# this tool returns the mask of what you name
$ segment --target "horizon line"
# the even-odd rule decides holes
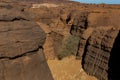
[[[83,3],[88,4],[113,4],[120,5],[120,1],[116,2],[110,1],[106,2],[108,1],[98,1],[94,0],[94,3],[93,0],[91,1],[93,2],[86,0],[69,0],[71,1]]]

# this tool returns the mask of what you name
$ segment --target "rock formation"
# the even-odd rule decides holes
[[[115,54],[119,56],[118,51],[119,53],[118,47],[120,47],[116,44],[119,44],[119,29],[120,31],[119,23],[118,23],[120,20],[120,6],[118,5],[109,5],[103,4],[97,5],[83,4],[73,3],[75,2],[71,3],[67,3],[66,2],[67,6],[65,5],[59,4],[59,7],[50,8],[42,7],[38,9],[28,9],[25,11],[32,13],[31,15],[35,21],[40,22],[41,22],[47,26],[42,25],[40,26],[44,26],[43,29],[46,27],[48,29],[45,29],[46,33],[48,36],[46,42],[45,52],[46,53],[50,55],[54,53],[54,56],[60,52],[62,48],[62,47],[59,46],[66,44],[65,41],[70,35],[77,36],[80,38],[79,42],[77,46],[78,48],[77,52],[74,52],[74,55],[78,56],[76,57],[82,60],[82,64],[85,71],[89,74],[95,76],[100,80],[106,80],[113,79],[111,80],[119,79],[119,71],[118,67],[113,67],[114,65],[117,66],[119,65],[115,64],[119,59]],[[53,32],[55,35],[52,36]],[[39,11],[39,10],[41,10],[40,14]],[[33,14],[36,14],[34,17]],[[52,42],[51,43],[51,44],[48,43]],[[61,35],[62,37],[59,36]],[[58,40],[53,40],[56,39]],[[49,51],[48,49],[49,46]],[[116,57],[117,59],[114,58]],[[113,66],[111,65],[114,64]]]
[[[87,43],[85,47],[85,51],[83,57],[84,58],[83,61],[83,66],[85,70],[88,74],[95,75],[98,79],[103,80],[108,80],[108,71],[109,67],[108,66],[110,55],[111,50],[112,50],[115,39],[117,36],[119,32],[118,30],[114,30],[107,28],[107,29],[103,27],[102,29],[102,27],[99,29],[97,29],[94,31],[93,32],[87,41]]]
[[[0,20],[1,28],[0,26],[1,36],[1,43],[0,41],[1,47],[0,52],[1,56],[1,72],[0,76],[4,78],[6,76],[10,77],[8,80],[15,80],[11,77],[16,75],[16,74],[20,74],[20,76],[15,76],[18,78],[22,80],[25,76],[25,80],[29,80],[33,78],[37,80],[39,78],[43,80],[52,80],[50,72],[44,59],[43,55],[42,48],[43,47],[47,59],[53,59],[65,49],[68,44],[74,43],[74,39],[72,43],[69,37],[73,35],[72,39],[73,38],[77,37],[78,39],[76,43],[77,51],[75,48],[75,52],[72,52],[77,58],[81,59],[83,68],[89,75],[92,75],[96,77],[100,80],[119,80],[119,74],[120,70],[118,65],[119,57],[119,48],[120,32],[119,34],[120,29],[119,24],[120,26],[120,5],[92,4],[85,4],[73,2],[60,3],[56,3],[57,6],[53,7],[48,7],[46,6],[50,5],[48,0],[48,3],[44,6],[40,6],[36,8],[31,7],[35,3],[31,3],[25,4],[24,2],[24,7],[21,8],[17,5],[18,10],[14,9],[12,6],[8,5],[4,6],[5,5],[0,6],[0,11],[2,12],[0,15]],[[19,69],[18,73],[11,74],[6,72],[14,72]],[[35,20],[38,25],[37,25],[33,22],[29,21],[31,20]],[[45,66],[41,65],[44,60],[44,65]],[[32,73],[31,74],[31,69],[34,69]],[[23,6],[23,2],[21,5],[19,2],[19,5]],[[26,12],[29,13],[25,17]],[[45,32],[45,34],[41,29],[41,27]],[[69,45],[69,47],[73,47],[73,45]],[[35,60],[35,64],[31,63]],[[31,18],[26,17],[31,15]],[[44,71],[44,72],[41,72],[41,68]],[[40,62],[41,60],[41,64],[36,64]],[[45,35],[46,33],[46,42],[45,39]],[[71,49],[68,53],[72,54],[70,53]],[[45,75],[43,75],[43,74],[45,71]],[[44,42],[45,40],[45,44],[43,44]],[[37,73],[37,75],[33,74]],[[32,1],[34,0],[29,0]],[[40,27],[37,26],[39,25]],[[67,54],[62,54],[65,55]],[[37,67],[35,66],[38,65]],[[30,74],[25,74],[28,73]],[[44,79],[42,78],[45,77]]]
[[[34,22],[29,20],[29,17],[26,16],[26,13],[18,9],[11,6],[7,6],[4,4],[3,3],[1,8],[0,6],[0,40],[1,38],[0,43],[0,80],[53,80],[51,73],[46,62],[45,56],[44,56],[43,52],[43,48],[42,48],[45,41],[45,34],[43,30],[35,23]]]
[[[119,11],[118,9],[118,13],[115,14],[111,9],[111,13],[105,12],[107,13],[101,13],[103,12],[97,13],[89,12],[88,16],[84,16],[85,14],[86,13],[81,14],[82,12],[77,14],[81,16],[80,18],[78,15],[76,19],[76,17],[72,17],[75,19],[72,21],[71,32],[74,35],[78,35],[80,38],[79,46],[77,56],[79,56],[82,60],[82,64],[84,69],[88,74],[96,76],[99,80],[115,80],[119,79],[119,71],[120,71],[117,66],[118,66],[116,62],[119,60],[115,54],[118,55],[117,51],[119,52],[117,44],[120,44],[118,43],[119,37],[119,32],[120,28],[118,24],[116,24],[116,21],[120,21],[115,19],[118,19],[115,17],[120,17],[120,16],[118,16]],[[117,59],[115,59],[116,56]],[[114,56],[111,55],[113,55],[114,53]],[[113,56],[114,58],[112,58]],[[78,24],[75,24],[76,23]]]

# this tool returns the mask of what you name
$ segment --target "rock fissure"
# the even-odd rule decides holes
[[[13,60],[16,59],[26,56],[34,54],[38,54],[33,52],[37,52],[39,49],[38,47],[38,49],[31,51],[23,53],[19,55],[13,56],[14,57],[4,56],[0,57],[0,60],[5,59]]]
[[[18,17],[15,18],[10,21],[20,21],[21,20],[30,21],[30,20],[23,18],[18,18],[20,17],[16,18]]]
[[[22,18],[14,18],[10,20],[0,20],[0,22],[8,22],[21,21],[30,21],[28,19]]]

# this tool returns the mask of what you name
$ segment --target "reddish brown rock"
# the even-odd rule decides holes
[[[34,22],[29,20],[27,16],[25,14],[27,13],[22,12],[19,10],[11,8],[12,9],[7,9],[3,7],[4,8],[0,8],[0,13],[1,11],[0,18],[0,55],[0,80],[53,80],[52,76],[46,61],[45,57],[43,53],[43,49],[42,47],[45,41],[45,34],[43,30],[35,23]]]
[[[30,7],[23,10],[26,12],[28,12],[31,14],[29,14],[32,18],[34,21],[38,22],[41,27],[45,32],[47,36],[46,41],[44,45],[44,51],[47,55],[47,57],[52,55],[54,56],[51,57],[55,57],[54,55],[57,55],[58,52],[59,54],[62,48],[66,48],[65,46],[63,47],[64,44],[66,44],[65,39],[68,40],[68,37],[72,35],[73,36],[77,36],[80,38],[79,43],[77,46],[78,48],[77,53],[76,51],[74,52],[73,53],[78,56],[81,57],[83,65],[83,67],[88,74],[96,76],[98,79],[103,80],[107,80],[108,78],[112,78],[110,79],[115,80],[115,79],[111,77],[114,77],[116,72],[113,72],[119,70],[118,66],[119,67],[115,62],[118,62],[119,60],[118,56],[116,60],[116,55],[120,54],[119,53],[119,32],[120,10],[120,6],[118,5],[94,4],[84,4],[72,2],[66,3],[54,4],[58,6],[56,7],[48,7],[46,6],[50,5],[48,1],[48,5],[37,8]],[[118,67],[113,67],[112,64],[117,65]],[[24,19],[28,20],[28,19],[21,17],[23,18],[16,18],[19,19]],[[42,5],[40,4],[36,3],[38,4],[36,5]],[[71,43],[70,41],[69,45]]]
[[[89,38],[93,31],[93,28],[89,28],[85,30],[80,38],[78,51],[77,56],[78,60],[79,58],[82,59],[83,53],[84,55],[85,47],[87,43],[88,38]]]
[[[108,74],[109,67],[108,65],[112,49],[114,46],[113,47],[116,38],[119,32],[118,30],[113,30],[110,28],[105,29],[104,27],[102,30],[102,26],[100,29],[95,28],[97,29],[94,31],[93,32],[88,40],[88,43],[86,45],[86,50],[83,57],[83,66],[85,70],[88,74],[96,76],[99,80],[108,80],[108,78],[109,72]]]
[[[72,26],[71,26],[71,32],[73,35],[78,35],[81,36],[85,29],[87,29],[88,26],[87,17],[88,16],[88,13],[83,11],[72,11],[69,16],[68,16],[67,23],[69,23],[69,22],[71,19],[74,19],[72,20],[73,23],[72,23]],[[73,18],[72,18],[73,17]],[[70,19],[70,20],[69,20]]]

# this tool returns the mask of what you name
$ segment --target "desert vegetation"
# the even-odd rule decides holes
[[[61,47],[62,47],[58,55],[57,54],[58,59],[61,59],[68,56],[75,55],[77,52],[80,38],[77,36],[69,35],[71,36],[66,37],[65,41],[64,39],[63,42],[63,43]]]

